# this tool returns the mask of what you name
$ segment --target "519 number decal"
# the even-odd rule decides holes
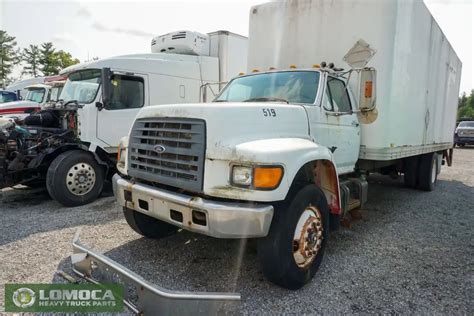
[[[276,117],[277,115],[275,109],[269,108],[264,108],[263,110],[262,108],[263,114],[263,116],[266,117]]]

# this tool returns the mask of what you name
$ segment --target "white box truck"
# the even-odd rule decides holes
[[[113,177],[114,191],[128,223],[137,233],[150,238],[166,237],[181,228],[218,238],[257,238],[259,259],[265,276],[272,282],[289,289],[298,289],[311,280],[321,263],[331,228],[337,228],[340,222],[366,202],[368,186],[366,176],[372,172],[404,174],[406,186],[433,191],[442,160],[450,163],[461,63],[424,4],[419,1],[338,1],[302,0],[272,2],[253,7],[250,12],[249,57],[249,73],[231,80],[212,103],[171,105],[144,108],[138,114],[128,137],[122,141],[117,174]],[[108,269],[136,287],[140,298],[134,310],[147,313],[172,311],[176,314],[212,311],[220,301],[239,300],[239,295],[213,293],[208,295],[170,292],[145,282],[132,272],[81,245],[77,239],[74,243],[76,271],[90,278],[93,269],[91,262],[100,261],[99,270]],[[351,66],[346,71],[340,68],[346,63]]]
[[[25,118],[25,126],[16,126],[4,119],[0,127],[0,188],[18,184],[41,185],[45,182],[49,193],[54,199],[66,206],[75,206],[89,203],[100,195],[105,179],[110,179],[115,172],[117,148],[120,138],[127,134],[137,114],[141,108],[159,104],[201,102],[219,91],[219,85],[211,86],[228,80],[246,68],[247,38],[227,31],[221,31],[205,34],[188,31],[180,31],[156,37],[152,40],[152,53],[118,56],[72,66],[63,70],[60,74],[67,74],[68,78],[60,95],[60,101],[38,113]],[[194,44],[200,42],[199,48]]]

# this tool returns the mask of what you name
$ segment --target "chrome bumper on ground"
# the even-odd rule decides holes
[[[70,257],[73,265],[73,271],[81,277],[93,283],[116,283],[124,285],[124,301],[125,305],[138,315],[216,315],[221,313],[232,304],[240,301],[240,294],[234,293],[177,292],[168,290],[153,284],[116,262],[99,253],[87,248],[80,243],[79,236],[80,230],[78,230],[75,235],[73,242],[73,255]]]
[[[269,205],[249,203],[241,203],[214,201],[173,192],[142,184],[129,181],[115,174],[112,181],[115,197],[121,206],[138,211],[155,218],[188,230],[219,238],[239,238],[262,237],[268,234],[273,214],[273,207]]]

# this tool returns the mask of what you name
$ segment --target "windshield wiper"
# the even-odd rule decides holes
[[[259,98],[254,98],[248,99],[242,102],[265,102],[270,101],[270,102],[274,101],[279,102],[284,102],[288,104],[289,104],[289,101],[285,99],[281,98],[267,97],[257,97]]]
[[[216,101],[211,101],[214,102],[229,102],[226,100],[214,100]]]

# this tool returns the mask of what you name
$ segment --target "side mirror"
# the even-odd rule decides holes
[[[111,90],[112,92],[111,85],[111,77],[113,73],[111,72],[110,68],[102,68],[101,73],[101,79],[102,91],[101,89],[102,95],[102,101],[103,107],[107,108],[110,103],[111,97]]]
[[[360,70],[359,77],[360,75],[359,82],[359,110],[365,111],[369,111],[374,109],[376,105],[376,70],[373,68],[365,68]]]

